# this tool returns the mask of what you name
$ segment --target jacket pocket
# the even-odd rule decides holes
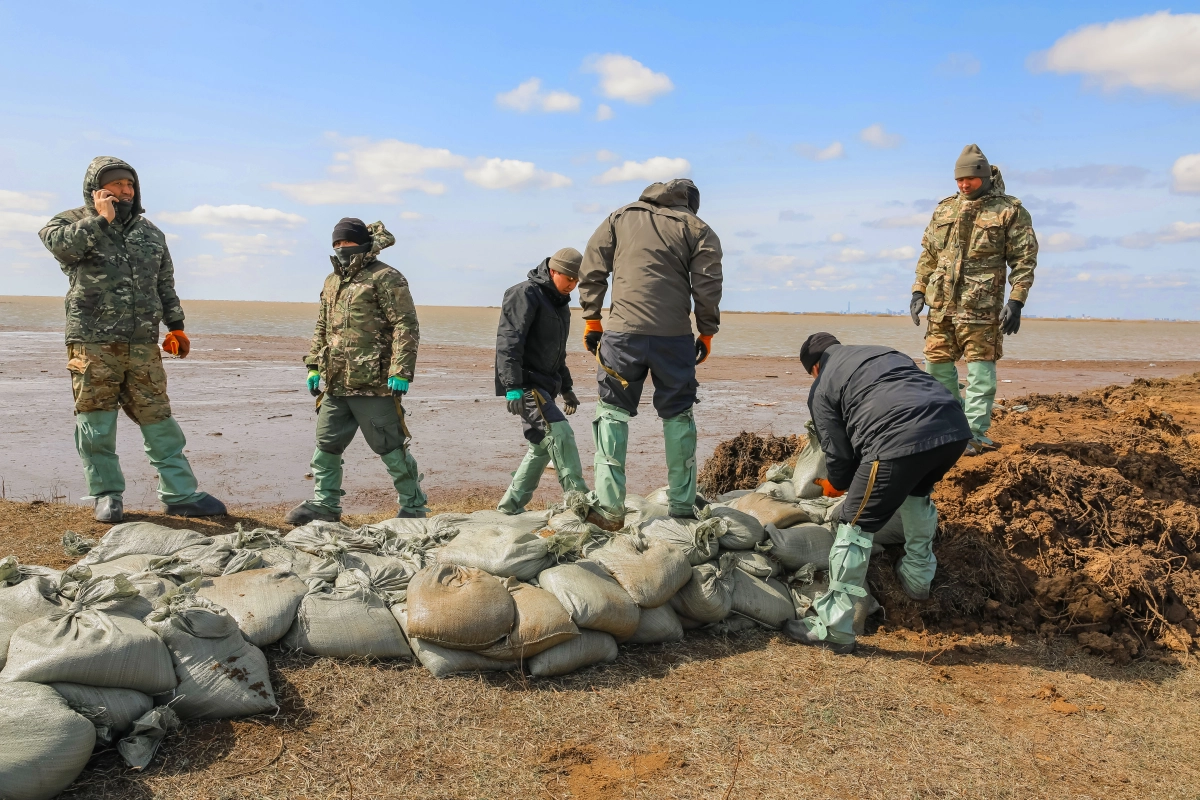
[[[949,240],[950,234],[954,224],[953,222],[947,222],[936,226],[933,233],[933,238],[936,248],[940,250],[946,247]]]
[[[1004,249],[1004,229],[998,220],[990,216],[978,220],[973,230],[971,248],[968,257],[987,256],[1002,253]]]
[[[997,285],[1002,289],[1002,285],[998,283],[997,278],[994,274],[975,275],[969,274],[964,274],[961,298],[959,304],[959,308],[982,311],[999,308]]]
[[[945,283],[946,279],[946,270],[939,268],[933,271],[930,276],[926,285],[926,303],[932,308],[939,308],[944,304],[946,295]]]
[[[347,366],[347,384],[349,388],[370,388],[383,382],[380,355],[378,351],[373,350],[368,352],[349,355]]]

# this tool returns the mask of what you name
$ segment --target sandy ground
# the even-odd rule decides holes
[[[167,362],[173,409],[189,439],[188,454],[204,488],[232,505],[259,506],[293,503],[311,496],[307,477],[315,420],[313,401],[304,387],[306,341],[295,337],[197,336],[191,356]],[[417,377],[406,405],[426,491],[435,502],[473,489],[502,490],[526,449],[518,421],[505,413],[502,401],[494,396],[492,350],[430,344],[422,348]],[[5,431],[0,452],[0,491],[8,499],[78,501],[86,492],[74,447],[71,390],[60,333],[0,333],[0,430]],[[702,463],[718,443],[744,430],[778,435],[800,432],[808,416],[805,404],[809,382],[797,358],[714,356],[698,370],[702,386],[696,414],[700,431],[699,456]],[[1074,390],[1130,381],[1135,377],[1167,377],[1200,370],[1200,362],[1060,361],[1001,361],[999,396]],[[643,408],[632,424],[628,470],[630,491],[644,493],[666,483],[662,436],[647,388]],[[347,509],[385,508],[394,498],[385,471],[359,437],[347,453]],[[118,447],[127,481],[126,507],[155,508],[155,477],[142,452],[135,425],[122,417]],[[584,354],[570,355],[583,405],[573,423],[589,483],[591,478],[594,363]],[[552,500],[559,490],[551,472],[544,477],[539,497]]]

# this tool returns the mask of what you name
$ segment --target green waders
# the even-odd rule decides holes
[[[985,435],[991,424],[991,416],[997,390],[996,365],[994,361],[973,361],[967,363],[967,379],[965,397],[960,393],[957,367],[953,362],[939,363],[926,362],[926,371],[944,385],[962,405],[975,440],[988,444],[994,443]]]
[[[145,453],[159,475],[158,497],[164,505],[175,505],[195,503],[207,495],[198,491],[198,485],[184,452],[187,439],[173,416],[159,422],[141,426]]]
[[[862,531],[859,527],[843,523],[839,525],[829,557],[829,589],[815,598],[812,607],[817,616],[804,617],[798,621],[822,640],[838,644],[851,644],[855,642],[854,624],[855,602],[867,596],[866,579],[873,543],[873,534]]]
[[[93,497],[123,494],[126,486],[116,451],[117,422],[118,410],[80,412],[76,414],[75,442],[83,465],[89,494]],[[159,475],[158,496],[164,504],[174,505],[192,503],[206,496],[198,491],[196,480],[184,452],[186,438],[173,416],[158,422],[141,426],[145,453]]]
[[[933,551],[933,542],[936,531],[938,516],[935,505],[930,498],[908,496],[899,510],[904,529],[904,553],[896,567],[896,572],[909,596],[920,600],[928,597],[932,581],[936,571],[937,561]]]
[[[926,361],[926,372],[948,389],[954,398],[961,404],[962,400],[959,385],[959,376],[955,362],[936,363]]]
[[[662,421],[664,436],[668,478],[669,513],[677,515],[689,515],[695,513],[698,470],[696,460],[697,431],[692,408],[680,414]]]
[[[622,520],[625,512],[626,480],[625,467],[628,441],[629,413],[617,407],[597,400],[596,413],[593,423],[593,432],[596,449],[594,461],[595,489],[589,496],[588,501],[593,509],[609,520]]]
[[[540,443],[529,443],[527,451],[517,471],[513,473],[513,481],[498,505],[498,510],[509,515],[522,513],[538,486],[547,465],[553,463],[559,483],[564,493],[571,491],[587,493],[588,489],[583,478],[583,471],[572,428],[567,420],[549,423],[549,431]]]

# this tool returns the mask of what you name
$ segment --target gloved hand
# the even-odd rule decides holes
[[[813,481],[814,484],[819,486],[822,488],[824,497],[835,498],[842,497],[845,493],[845,491],[835,489],[827,479],[818,478]]]
[[[1023,308],[1023,303],[1010,299],[1002,310],[999,317],[1000,330],[1005,335],[1011,335],[1016,334],[1019,330],[1021,322],[1021,312]]]
[[[695,345],[696,353],[696,365],[702,364],[710,355],[712,346],[712,335],[702,335],[697,337]]]
[[[601,320],[585,320],[585,330],[583,339],[585,347],[591,354],[596,355],[598,350],[603,331]]]
[[[316,394],[319,391],[320,375],[317,370],[309,370],[307,378],[307,385],[310,393]]]
[[[910,302],[910,314],[915,325],[920,326],[920,321],[919,316],[925,305],[925,295],[920,292],[913,292]]]
[[[519,415],[522,411],[524,391],[519,389],[509,389],[506,393],[507,408],[510,414]]]
[[[162,349],[170,355],[184,358],[190,353],[190,343],[189,339],[183,330],[168,331],[163,340]]]
[[[579,399],[572,390],[564,390],[563,397],[564,402],[563,409],[564,414],[569,416],[575,414],[579,405]]]
[[[388,386],[391,391],[405,394],[409,389],[409,381],[398,376],[393,375],[388,378]]]

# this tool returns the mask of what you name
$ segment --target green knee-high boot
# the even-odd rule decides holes
[[[185,435],[173,416],[159,422],[141,426],[146,456],[159,474],[158,496],[163,504],[178,505],[194,503],[204,498],[206,493],[198,491],[198,484],[183,450],[186,445]]]
[[[586,493],[588,489],[583,477],[583,470],[575,438],[569,422],[562,420],[551,424],[548,448],[550,456],[555,467],[557,479],[564,493],[572,491]]]
[[[673,515],[689,515],[695,513],[698,471],[696,461],[697,432],[692,408],[682,413],[662,421],[668,474],[669,513]]]
[[[628,422],[631,416],[624,410],[597,400],[596,415],[593,421],[593,432],[596,449],[594,461],[595,489],[589,496],[589,503],[592,508],[611,521],[623,520],[625,511],[626,479],[625,468],[628,440]]]
[[[990,427],[992,411],[997,390],[996,365],[994,361],[989,362],[980,361],[967,363],[967,382],[964,409],[974,438],[987,444],[993,443],[985,434]]]
[[[343,476],[343,459],[341,454],[329,453],[318,448],[314,452],[310,465],[314,481],[314,495],[312,503],[334,514],[340,515],[342,511],[341,498],[345,493],[342,488]]]
[[[931,583],[936,571],[937,561],[932,549],[938,518],[936,507],[929,497],[906,497],[899,511],[904,526],[904,554],[894,569],[906,593],[914,599],[923,600],[929,597]]]
[[[961,404],[963,400],[959,387],[959,376],[955,362],[937,363],[926,361],[926,371],[948,389],[957,401]]]
[[[499,503],[497,508],[500,512],[511,515],[523,513],[539,484],[546,467],[551,461],[549,446],[552,437],[548,436],[539,443],[535,444],[531,442],[521,463],[513,475],[512,482]]]
[[[87,411],[76,414],[75,441],[83,467],[89,495],[96,498],[108,495],[121,496],[126,486],[115,449],[118,411]]]
[[[402,447],[381,456],[397,492],[399,509],[403,512],[422,515],[428,512],[426,495],[421,490],[420,481],[423,476],[419,474],[417,463],[407,448]]]
[[[799,621],[822,640],[837,644],[851,644],[855,642],[854,624],[855,600],[867,597],[866,578],[873,542],[872,534],[863,531],[858,527],[843,523],[839,526],[829,557],[829,589],[815,599],[812,607],[817,616],[804,618]]]

